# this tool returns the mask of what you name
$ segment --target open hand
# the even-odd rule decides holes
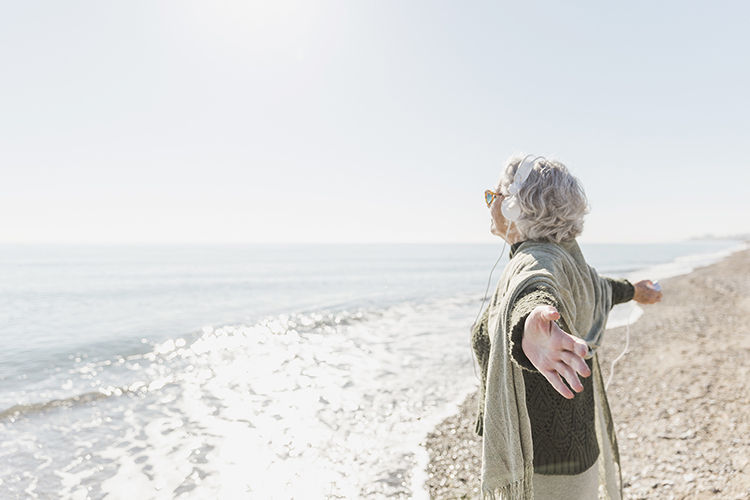
[[[588,352],[588,347],[585,341],[565,332],[555,323],[560,317],[559,313],[553,306],[537,306],[526,319],[522,344],[522,349],[530,361],[560,394],[567,399],[571,399],[575,396],[562,380],[562,376],[570,387],[577,392],[581,392],[583,388],[578,375],[585,377],[591,376],[591,372],[584,359]]]
[[[653,288],[653,282],[650,280],[642,280],[634,284],[635,290],[633,300],[641,304],[652,304],[661,300],[662,296],[662,292]]]

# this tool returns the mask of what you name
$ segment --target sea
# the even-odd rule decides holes
[[[502,257],[492,277],[489,272],[504,251],[501,244],[395,245],[118,246],[0,246],[0,499],[297,499],[427,499],[425,437],[479,385],[470,344],[470,328],[480,311],[488,284],[490,295],[508,257]],[[664,244],[583,244],[584,256],[601,274],[616,277],[665,279],[717,261],[748,245],[733,240],[706,240]],[[636,321],[640,308],[619,305],[610,316],[610,327]]]

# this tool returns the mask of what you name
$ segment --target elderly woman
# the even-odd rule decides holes
[[[587,263],[575,239],[581,232],[588,204],[581,184],[560,162],[530,157],[509,159],[496,189],[485,193],[492,220],[491,232],[505,239],[510,246],[510,257],[490,304],[474,328],[472,342],[481,370],[481,397],[476,431],[483,436],[482,488],[484,499],[514,499],[597,500],[600,488],[605,498],[621,500],[621,483],[617,445],[596,352],[601,343],[611,306],[632,300],[646,305],[661,300],[661,294],[648,279],[637,283],[600,277]]]

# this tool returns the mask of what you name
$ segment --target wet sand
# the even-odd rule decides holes
[[[618,363],[608,393],[619,442],[625,499],[750,499],[750,249],[734,254],[723,261],[688,274],[661,281],[665,296],[661,303],[644,307],[645,313],[630,329],[630,348]],[[481,464],[481,440],[474,433],[477,395],[471,395],[463,405],[459,413],[445,420],[428,437],[425,444],[430,454],[427,485],[432,499],[478,499]],[[599,357],[604,379],[608,379],[611,360],[621,353],[625,345],[625,328],[609,330]]]

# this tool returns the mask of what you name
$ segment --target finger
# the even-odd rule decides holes
[[[558,362],[556,365],[556,369],[559,374],[563,377],[568,384],[575,392],[579,393],[583,391],[583,386],[575,371],[568,365],[562,362]]]
[[[570,336],[573,338],[575,345],[573,350],[572,350],[575,354],[581,358],[585,358],[588,354],[589,350],[588,344],[582,339],[575,337]]]
[[[588,346],[584,340],[569,334],[561,329],[556,325],[554,325],[554,333],[557,333],[555,340],[559,341],[557,345],[563,350],[569,351],[583,358],[588,354]]]
[[[561,353],[561,358],[562,362],[566,364],[572,368],[577,373],[584,377],[588,377],[591,375],[591,371],[587,364],[583,358],[569,351],[564,351],[566,352]]]
[[[560,394],[567,399],[571,399],[575,396],[571,391],[565,384],[562,380],[557,372],[553,371],[546,371],[542,372],[545,377],[555,389]]]

